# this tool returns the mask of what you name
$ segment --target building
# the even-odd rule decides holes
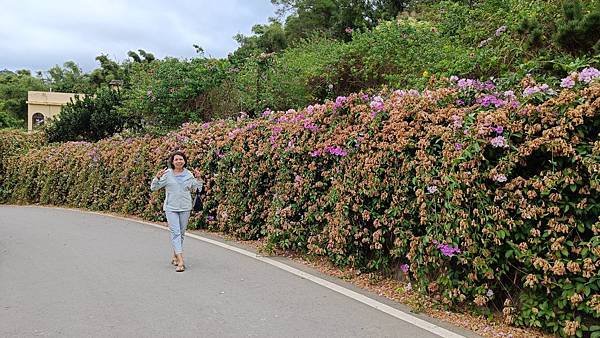
[[[31,131],[37,126],[41,125],[48,119],[54,117],[60,113],[62,106],[69,102],[73,99],[74,101],[76,94],[83,98],[84,94],[52,92],[28,91],[28,97],[27,101],[28,107],[28,130]]]

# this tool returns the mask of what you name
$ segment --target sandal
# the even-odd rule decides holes
[[[177,266],[177,258],[175,257],[173,257],[171,261],[171,264],[175,266]]]
[[[185,270],[185,265],[177,265],[176,268],[176,270],[174,271],[179,272],[184,272]]]

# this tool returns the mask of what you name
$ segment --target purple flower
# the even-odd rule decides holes
[[[406,95],[406,91],[404,90],[396,90],[392,93],[394,93],[394,95],[396,95],[400,97],[402,97]]]
[[[209,222],[214,220],[215,218],[212,216],[207,216],[206,218],[207,222],[208,220]]]
[[[502,183],[507,181],[507,177],[505,175],[501,174],[498,174],[494,176],[494,180],[498,182]]]
[[[575,84],[575,80],[570,76],[563,78],[561,81],[560,87],[563,88],[573,88]]]
[[[347,97],[343,96],[338,96],[334,104],[334,108],[337,109],[343,107],[344,105],[347,101]]]
[[[460,79],[456,76],[454,75],[452,76],[448,79],[452,82],[456,82]]]
[[[506,103],[504,101],[498,98],[494,95],[489,95],[489,94],[482,97],[479,97],[477,101],[484,107],[488,107],[492,105],[493,105],[498,108],[502,106]]]
[[[457,99],[455,103],[457,104],[455,105],[461,106],[465,104],[465,102],[461,99]]]
[[[306,109],[307,113],[309,114],[313,114],[314,112],[314,107],[313,105],[309,105]]]
[[[271,108],[267,108],[262,114],[263,118],[264,117],[270,116],[273,112],[269,109]]]
[[[401,271],[404,271],[402,272],[407,273],[409,269],[409,265],[407,264],[402,264],[400,267]]]
[[[313,123],[312,122],[307,120],[307,121],[304,122],[304,128],[310,130],[311,132],[315,132],[318,131],[318,127]]]
[[[237,135],[238,134],[241,132],[241,129],[237,128],[235,129],[230,132],[229,132],[228,136],[230,140],[234,139]]]
[[[346,33],[351,34],[353,31],[354,30],[350,27],[346,27],[345,30]]]
[[[371,102],[370,104],[371,110],[372,108],[374,112],[378,112],[384,109],[384,104],[383,99],[379,96],[375,96]]]
[[[462,117],[461,117],[457,115],[454,115],[451,117],[452,121],[452,125],[450,125],[454,128],[461,128],[463,122]]]
[[[587,83],[589,83],[593,80],[599,77],[600,77],[600,72],[597,68],[589,67],[584,69],[579,73],[578,80]]]
[[[443,255],[447,257],[451,257],[459,253],[461,253],[461,251],[458,247],[454,247],[450,245],[446,244],[439,243],[438,242],[437,247]]]
[[[495,127],[491,127],[491,130],[495,132],[495,133],[499,135],[503,133],[503,126],[499,126]]]
[[[530,96],[537,93],[541,92],[541,91],[540,87],[536,86],[532,87],[527,87],[523,92],[523,96],[525,97]]]
[[[436,192],[437,192],[438,188],[437,190],[437,186],[433,186],[435,185],[431,186],[428,186],[427,189],[428,193],[432,194]]]
[[[463,146],[461,143],[455,143],[455,150],[459,151],[462,150]]]
[[[480,89],[484,89],[490,91],[494,90],[496,88],[495,84],[491,81],[487,81],[483,84],[478,84],[480,85]]]
[[[460,89],[464,89],[468,88],[473,87],[473,84],[475,82],[471,79],[459,79],[457,84]]]
[[[342,157],[347,155],[347,153],[343,148],[336,146],[329,146],[325,148],[326,151],[333,155],[339,156]]]
[[[506,31],[507,28],[508,27],[504,25],[500,27],[495,31],[495,36],[499,37],[499,36]]]
[[[496,136],[490,140],[490,144],[491,143],[493,147],[501,147],[503,148],[508,147],[508,146],[504,137],[502,136]]]
[[[320,150],[315,150],[309,153],[311,157],[317,157],[321,155],[322,153],[322,151]]]
[[[208,122],[204,123],[202,125],[203,130],[204,129],[206,129],[210,127],[210,123]]]

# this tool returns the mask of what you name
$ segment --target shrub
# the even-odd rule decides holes
[[[580,336],[597,331],[600,314],[600,200],[600,140],[600,87],[598,70],[587,68],[562,80],[560,91],[526,77],[519,88],[501,90],[492,83],[466,79],[436,80],[427,91],[386,90],[375,96],[359,93],[303,109],[280,112],[266,111],[257,119],[222,120],[203,124],[190,124],[163,137],[113,138],[94,143],[71,142],[30,151],[25,157],[7,159],[3,202],[60,204],[127,213],[160,220],[162,195],[148,192],[149,179],[161,168],[168,153],[179,148],[187,151],[192,165],[203,171],[206,187],[202,212],[194,216],[193,225],[224,231],[247,239],[266,238],[267,248],[279,247],[325,256],[338,265],[351,265],[362,270],[388,270],[400,265],[417,290],[450,307],[470,307],[483,313],[501,308],[506,321],[517,325],[539,327],[551,332]]]
[[[11,129],[0,130],[0,196],[4,191],[4,185],[3,183],[6,177],[6,171],[5,164],[11,156],[18,157],[27,153],[31,149],[35,149],[41,147],[47,143],[45,134],[40,132],[28,133],[21,130]]]
[[[59,142],[80,140],[95,141],[108,137],[120,131],[125,127],[126,121],[126,117],[117,110],[122,104],[120,91],[104,88],[97,91],[95,96],[87,95],[83,97],[76,96],[74,101],[67,103],[62,109],[59,115],[45,127],[49,142]]]

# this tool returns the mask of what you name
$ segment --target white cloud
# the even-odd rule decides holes
[[[127,58],[127,51],[141,49],[151,52],[158,58],[168,56],[187,58],[196,56],[193,44],[201,45],[208,54],[214,57],[224,57],[238,47],[232,37],[238,33],[249,34],[253,25],[266,23],[269,17],[274,15],[274,9],[269,0],[223,0],[217,1],[193,0],[131,0],[127,1],[105,0],[72,0],[42,1],[26,0],[14,1],[0,0],[0,69],[14,69],[46,70],[55,65],[72,59],[87,72],[98,66],[94,58],[100,54],[107,54],[112,58],[121,61]]]

